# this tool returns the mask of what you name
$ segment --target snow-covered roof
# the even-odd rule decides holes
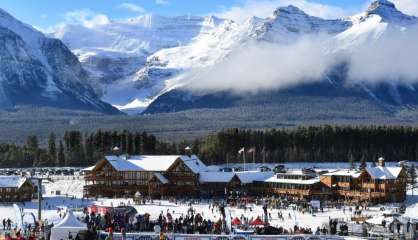
[[[198,173],[202,171],[206,171],[207,167],[197,156],[193,155],[191,157],[183,155],[135,155],[131,156],[123,155],[120,156],[112,155],[105,157],[108,161],[116,170],[121,171],[162,171],[166,171],[177,159],[181,159],[193,172]]]
[[[199,175],[199,182],[204,183],[214,183],[212,182],[227,183],[231,181],[231,180],[235,175],[235,173],[233,172],[201,172]]]
[[[402,167],[384,167],[379,166],[375,167],[367,167],[366,170],[370,175],[373,179],[387,180],[390,179],[397,179],[399,175],[402,170]]]
[[[156,173],[152,174],[162,183],[165,184],[169,183],[169,180],[160,173]]]
[[[86,168],[85,168],[80,171],[92,171],[93,170],[95,166],[91,166]]]
[[[264,181],[274,175],[274,173],[272,172],[250,171],[246,171],[244,172],[201,172],[199,176],[199,181],[202,183],[208,183],[213,182],[226,183],[230,182],[235,175],[238,177],[243,184],[252,183],[256,181]]]
[[[265,172],[259,171],[247,171],[243,172],[237,172],[236,175],[238,176],[242,183],[246,184],[247,183],[251,183],[255,181],[265,181],[271,177],[274,176],[274,172],[269,171]]]
[[[342,169],[341,170],[337,170],[323,174],[325,176],[350,176],[355,178],[359,176],[360,176],[360,172],[356,170]]]
[[[118,156],[105,156],[106,160],[111,164],[114,169],[118,171],[143,171],[146,170],[142,168],[133,163],[129,160],[123,159],[122,157]]]
[[[19,176],[0,176],[0,188],[20,188],[27,180],[27,178]]]
[[[301,179],[288,179],[278,178],[275,176],[273,176],[271,177],[264,182],[277,183],[285,183],[292,184],[309,185],[315,184],[321,181],[320,180],[319,178],[305,179],[307,180]]]
[[[208,171],[208,167],[195,155],[190,156],[192,157],[184,156],[179,157],[183,160],[183,161],[185,165],[191,169],[194,173],[199,173]]]

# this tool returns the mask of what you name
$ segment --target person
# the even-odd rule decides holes
[[[12,222],[9,217],[6,222],[7,222],[7,230],[11,230],[11,224]]]
[[[6,219],[3,219],[3,230],[6,230]]]
[[[317,227],[317,229],[315,233],[315,235],[320,235],[320,231],[321,232],[319,227]]]

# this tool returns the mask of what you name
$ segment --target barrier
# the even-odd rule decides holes
[[[186,234],[171,234],[169,233],[164,235],[167,240],[344,240],[344,238],[339,236],[321,235],[224,235]],[[126,240],[159,240],[159,234],[153,233],[126,233]],[[113,233],[113,240],[122,240],[122,233]],[[109,234],[105,232],[99,232],[99,240],[104,240]]]

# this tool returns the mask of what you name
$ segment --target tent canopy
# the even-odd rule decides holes
[[[254,225],[255,226],[260,225],[264,225],[264,222],[259,218],[261,217],[257,217],[256,219],[251,222],[250,221],[250,225]]]
[[[241,225],[242,224],[239,218],[238,219],[237,217],[232,220],[232,225]]]
[[[78,233],[83,230],[87,230],[86,224],[84,224],[77,220],[77,219],[74,214],[70,211],[68,211],[64,219],[59,223],[54,226],[51,230],[51,238],[49,239],[68,239],[68,236],[71,235],[75,238]]]
[[[73,211],[68,211],[64,219],[59,223],[52,228],[80,228],[87,229],[86,224],[79,222],[73,213],[71,212]]]

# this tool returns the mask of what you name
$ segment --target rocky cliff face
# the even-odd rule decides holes
[[[4,11],[0,9],[0,106],[4,109],[10,109],[17,105],[50,106],[62,108],[96,111],[106,113],[120,113],[117,109],[99,99],[87,81],[88,76],[75,55],[59,40],[47,38],[41,33],[31,27],[20,22]]]

